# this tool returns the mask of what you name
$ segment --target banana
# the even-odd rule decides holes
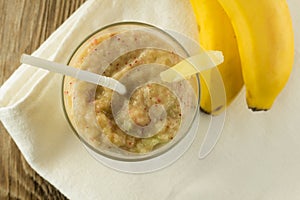
[[[217,0],[190,0],[192,6],[194,11],[199,28],[200,44],[205,50],[219,50],[223,52],[224,58],[224,62],[217,67],[219,69],[212,69],[204,71],[200,76],[201,90],[200,108],[206,113],[217,114],[221,112],[229,105],[239,92],[243,86],[243,82],[240,58],[235,34],[231,23],[226,13],[218,2]],[[218,96],[222,92],[216,80],[220,73],[223,80],[226,97]]]
[[[284,87],[291,73],[294,59],[294,37],[291,18],[286,0],[218,0],[221,5],[225,10],[231,21],[237,38],[239,51],[241,59],[243,77],[246,88],[246,99],[248,107],[254,111],[261,110],[269,110],[272,106],[275,100]]]

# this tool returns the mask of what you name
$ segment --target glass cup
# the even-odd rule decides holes
[[[186,50],[178,41],[165,31],[151,25],[137,22],[121,22],[104,27],[88,36],[76,49],[70,59],[68,65],[78,68],[114,78],[126,86],[128,92],[123,96],[109,89],[69,77],[64,77],[62,87],[63,106],[68,121],[74,132],[93,156],[103,163],[111,167],[122,170],[120,167],[113,167],[111,163],[116,162],[118,166],[122,165],[125,171],[134,172],[151,171],[167,164],[159,161],[162,155],[166,156],[174,148],[185,138],[193,125],[199,109],[200,93],[199,77],[195,75],[177,82],[167,83],[160,79],[160,73],[189,56]],[[133,167],[142,163],[153,162],[157,163],[152,168],[147,170],[141,166]],[[167,157],[178,157],[173,152]]]

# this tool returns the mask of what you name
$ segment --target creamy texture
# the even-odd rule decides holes
[[[126,151],[136,153],[147,153],[171,141],[175,136],[180,126],[182,113],[178,97],[168,88],[162,85],[150,82],[146,84],[142,85],[133,92],[129,100],[128,113],[128,119],[130,119],[139,126],[146,126],[150,123],[149,110],[152,106],[159,104],[163,106],[166,112],[166,118],[160,129],[154,136],[146,138],[139,138],[128,134],[119,127],[116,122],[113,115],[111,106],[113,91],[107,88],[99,86],[95,87],[88,83],[82,82],[70,77],[66,77],[64,84],[64,93],[66,110],[71,121],[78,134],[95,147],[103,145],[109,147],[112,145]],[[146,33],[138,32],[127,32],[119,34],[114,34],[93,38],[87,41],[84,49],[76,54],[72,59],[70,65],[79,68],[99,73],[100,74],[118,79],[122,78],[126,73],[140,65],[155,63],[167,66],[172,66],[180,61],[180,57],[171,51],[165,50],[160,50],[153,47],[165,45],[163,42]],[[165,49],[170,49],[166,44]],[[147,46],[151,48],[142,48]],[[102,57],[101,61],[98,57]]]

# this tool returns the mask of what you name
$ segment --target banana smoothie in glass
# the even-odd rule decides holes
[[[87,147],[102,155],[115,159],[128,160],[146,159],[166,152],[184,137],[194,119],[199,101],[199,83],[196,75],[184,80],[171,83],[165,83],[160,78],[159,73],[173,66],[188,56],[183,47],[169,35],[157,28],[141,23],[119,23],[104,28],[89,36],[77,49],[68,63],[71,66],[96,73],[116,79],[126,86],[127,90],[126,95],[121,95],[107,88],[89,83],[70,77],[64,77],[63,84],[63,100],[65,113],[75,133]]]

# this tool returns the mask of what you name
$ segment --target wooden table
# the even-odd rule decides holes
[[[85,0],[0,0],[0,28],[1,32],[0,45],[0,85],[2,85],[20,64],[19,59],[22,53],[30,54],[40,46],[42,42],[64,22]],[[67,199],[60,192],[45,180],[38,175],[27,163],[18,149],[16,145],[0,122],[0,199]]]

